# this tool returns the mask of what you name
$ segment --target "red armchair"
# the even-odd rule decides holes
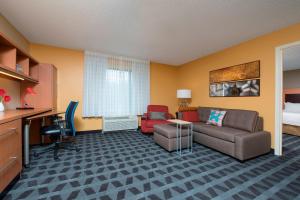
[[[153,133],[154,129],[153,126],[159,124],[163,124],[170,123],[166,121],[167,119],[171,119],[174,118],[172,114],[169,113],[168,108],[167,106],[159,105],[148,105],[147,109],[147,113],[145,113],[142,117],[141,123],[141,127],[142,133]],[[150,119],[150,112],[164,112],[166,117],[166,119],[166,120],[157,120]]]

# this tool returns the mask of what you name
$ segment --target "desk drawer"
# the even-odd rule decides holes
[[[22,125],[21,120],[16,120],[14,121],[8,122],[0,125],[0,192],[12,181],[21,170],[22,168],[22,138],[21,131]]]

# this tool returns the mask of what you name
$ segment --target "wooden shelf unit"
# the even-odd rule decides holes
[[[34,83],[38,83],[39,74],[38,65],[39,67],[39,62],[37,61],[14,44],[1,33],[0,34],[0,72],[4,72],[4,76],[9,76],[13,78],[21,80],[23,79],[30,82]],[[22,67],[22,71],[17,71],[17,65],[20,65]]]

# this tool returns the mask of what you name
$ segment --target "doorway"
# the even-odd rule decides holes
[[[283,70],[288,71],[288,69],[292,70],[299,67],[297,66],[290,67],[293,65],[291,61],[291,57],[295,58],[295,56],[291,54],[297,54],[297,51],[300,50],[300,41],[296,42],[280,46],[275,49],[275,65],[276,69],[275,70],[275,148],[274,146],[275,151],[275,155],[282,155],[283,151],[282,150],[282,139],[283,135],[282,131],[283,125],[283,111],[284,105],[285,95],[283,95],[284,90],[283,89]],[[300,58],[300,54],[296,57]]]

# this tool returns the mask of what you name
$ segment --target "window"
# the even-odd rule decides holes
[[[146,110],[146,108],[149,103],[150,92],[149,81],[149,62],[121,57],[111,56],[106,56],[91,52],[85,52],[84,92],[84,101],[83,116],[86,117],[111,116],[134,115],[143,114]]]
[[[114,115],[126,115],[130,114],[130,96],[131,92],[130,87],[131,83],[130,72],[128,71],[116,70],[108,69],[107,71],[106,69],[106,74],[105,78],[106,80],[106,84],[105,89],[107,90],[105,94],[109,95],[107,98],[111,100],[108,102],[108,106],[111,107],[110,113],[117,113]]]

